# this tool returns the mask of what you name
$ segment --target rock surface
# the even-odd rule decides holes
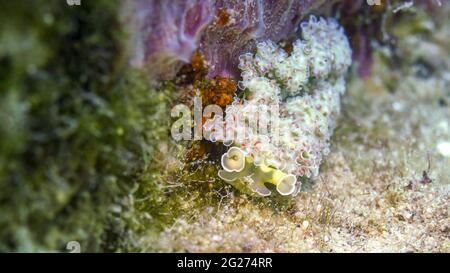
[[[301,19],[327,1],[321,0],[253,0],[249,1],[231,0],[193,0],[185,1],[181,0],[169,1],[139,0],[130,2],[126,14],[131,26],[133,37],[131,44],[132,48],[132,63],[139,67],[145,67],[152,78],[171,79],[182,62],[189,63],[194,52],[198,49],[205,57],[209,70],[210,79],[216,75],[238,77],[238,57],[245,52],[249,52],[255,48],[256,42],[268,39],[277,42],[290,36],[295,32]]]

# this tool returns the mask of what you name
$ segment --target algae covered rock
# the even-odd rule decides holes
[[[162,87],[159,92],[148,88],[147,77],[140,72],[123,69],[123,42],[126,36],[119,19],[120,1],[83,1],[81,6],[70,6],[64,1],[1,1],[0,6],[0,218],[0,251],[65,251],[69,241],[79,241],[82,251],[114,251],[120,246],[120,238],[126,239],[124,228],[127,224],[128,196],[135,183],[134,178],[154,156],[157,142],[166,136],[164,128],[168,122],[161,113],[170,94],[170,88]]]

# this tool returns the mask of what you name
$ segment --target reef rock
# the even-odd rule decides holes
[[[217,75],[224,76],[238,76],[238,57],[245,52],[249,52],[255,48],[257,42],[267,40],[278,42],[294,33],[301,19],[313,10],[321,6],[326,0],[251,0],[247,1],[235,0],[179,0],[169,1],[147,0],[126,1],[125,8],[125,17],[132,35],[131,46],[131,61],[133,65],[147,69],[151,79],[169,79],[173,76],[182,63],[189,63],[194,52],[198,49],[205,56],[205,60],[209,68],[208,76],[211,78]]]

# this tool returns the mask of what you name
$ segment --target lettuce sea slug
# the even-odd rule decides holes
[[[346,90],[344,77],[351,63],[351,49],[344,31],[334,19],[317,18],[312,15],[308,21],[301,23],[301,39],[294,41],[292,52],[288,53],[278,45],[269,40],[258,43],[255,55],[248,53],[240,56],[239,61],[242,80],[238,85],[244,94],[244,98],[236,97],[232,105],[227,108],[227,117],[239,117],[244,121],[250,121],[248,126],[226,126],[227,137],[223,143],[231,148],[222,157],[221,164],[223,168],[217,174],[224,180],[236,186],[241,184],[261,196],[269,196],[271,192],[266,183],[273,184],[279,194],[295,196],[301,188],[301,178],[315,178],[318,174],[320,165],[330,149],[330,141],[340,110],[340,97]],[[210,119],[204,125],[210,128],[218,119]],[[261,130],[261,124],[270,123],[270,130]],[[224,136],[212,135],[212,139],[217,140]],[[231,120],[227,120],[224,124],[229,125]]]

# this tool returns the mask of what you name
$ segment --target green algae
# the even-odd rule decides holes
[[[144,172],[154,155],[157,143],[166,139],[169,123],[166,112],[170,95],[173,89],[168,85],[150,89],[146,76],[142,72],[126,69],[122,48],[126,35],[121,29],[119,10],[120,1],[101,0],[97,1],[83,1],[81,6],[69,6],[63,1],[3,1],[0,5],[0,202],[0,251],[64,251],[67,243],[74,240],[80,242],[82,251],[116,251],[127,246],[125,234],[131,223],[132,212],[126,201],[140,173]]]

